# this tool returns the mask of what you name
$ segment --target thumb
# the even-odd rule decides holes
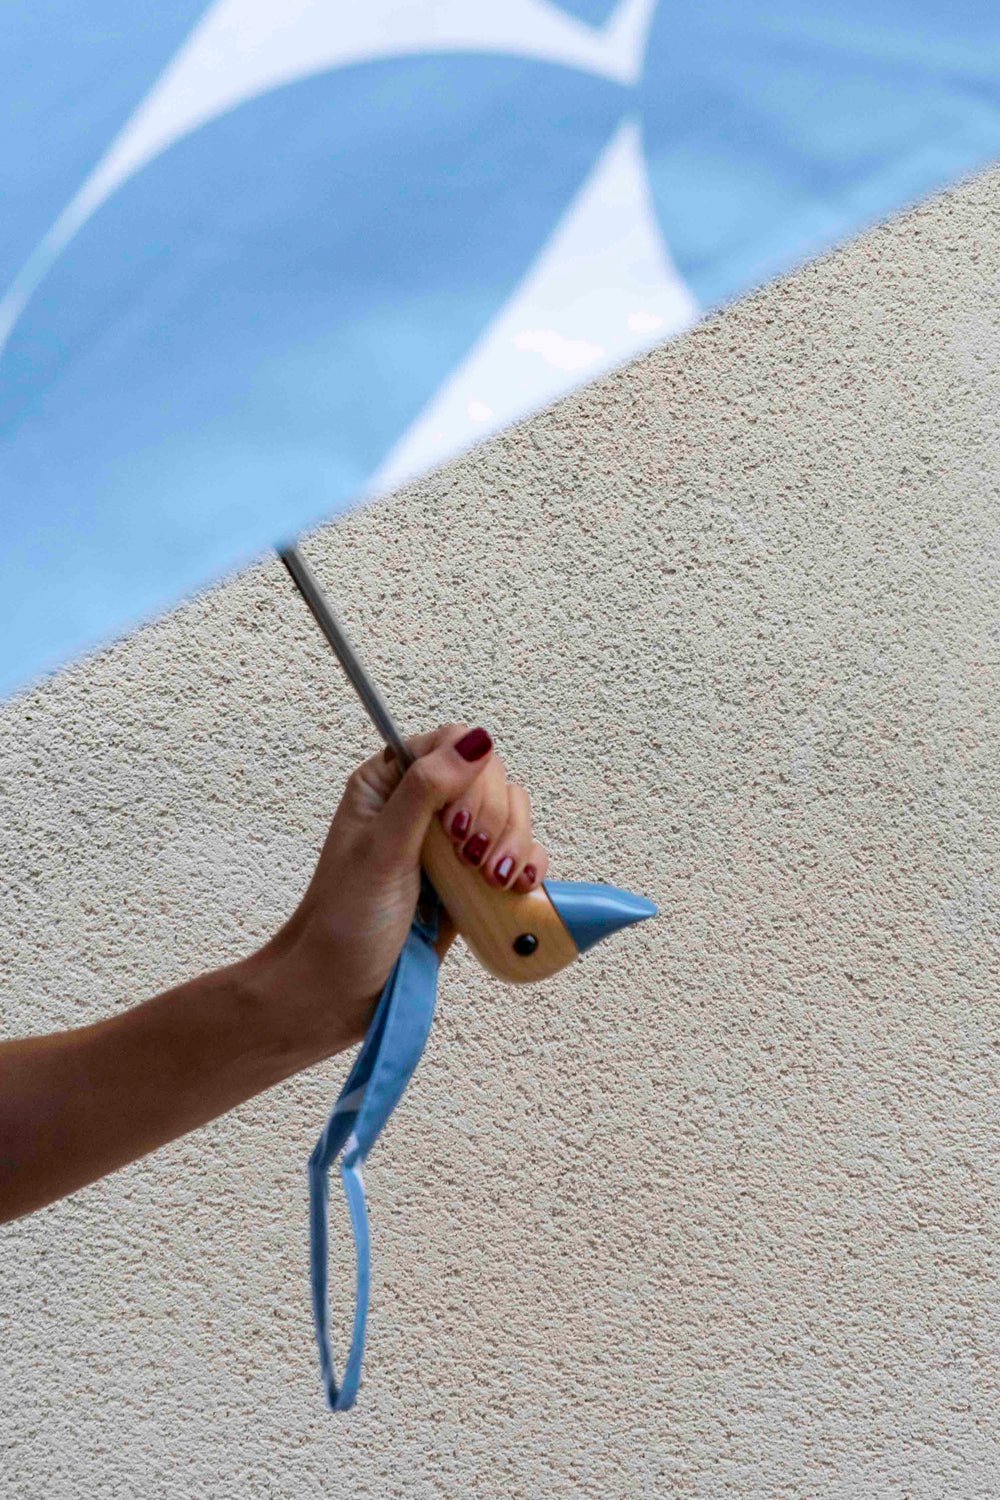
[[[431,820],[438,811],[466,791],[490,763],[493,748],[490,734],[483,728],[466,729],[462,724],[441,730],[430,748],[409,767],[392,793],[378,819],[378,841],[385,856],[390,862],[416,863]]]

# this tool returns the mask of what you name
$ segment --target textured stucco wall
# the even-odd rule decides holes
[[[960,1500],[1000,1495],[997,1249],[1000,722],[1000,175],[994,173],[790,279],[422,484],[313,539],[308,550],[407,726],[459,715],[487,723],[533,794],[558,875],[612,879],[655,896],[664,918],[613,941],[545,990],[506,993],[461,956],[447,966],[439,1021],[415,1086],[369,1170],[377,1265],[367,1382],[356,1414],[332,1420],[320,1402],[306,1292],[305,1159],[344,1067],[340,1061],[298,1078],[191,1138],[0,1234],[0,1447],[3,1497],[219,1500],[698,1497]],[[82,1022],[247,950],[286,915],[302,887],[344,775],[374,740],[277,565],[265,564],[0,710],[0,1006],[7,1035]]]

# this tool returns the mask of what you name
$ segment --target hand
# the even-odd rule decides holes
[[[496,887],[529,890],[546,876],[547,854],[532,838],[528,793],[511,783],[486,731],[453,724],[406,741],[415,761],[404,776],[389,750],[372,757],[353,771],[335,815],[309,888],[291,920],[253,961],[273,1002],[292,1012],[321,1055],[360,1040],[409,930],[419,895],[421,847],[432,818],[438,815],[454,844],[457,858],[480,869],[483,879]],[[443,956],[455,934],[446,918],[437,950]]]

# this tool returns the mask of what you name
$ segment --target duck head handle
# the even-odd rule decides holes
[[[422,864],[457,930],[478,961],[492,974],[507,982],[523,984],[545,980],[566,967],[584,951],[617,930],[657,914],[655,906],[645,898],[608,886],[574,882],[548,881],[526,894],[488,887],[479,871],[459,863],[453,845],[439,823],[432,824],[422,849]]]

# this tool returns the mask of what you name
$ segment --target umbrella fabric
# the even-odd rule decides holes
[[[694,322],[702,313],[1000,154],[1000,9],[993,0],[570,0],[214,0],[7,0],[0,25],[5,105],[0,131],[0,693],[114,635],[304,527],[396,485]]]

